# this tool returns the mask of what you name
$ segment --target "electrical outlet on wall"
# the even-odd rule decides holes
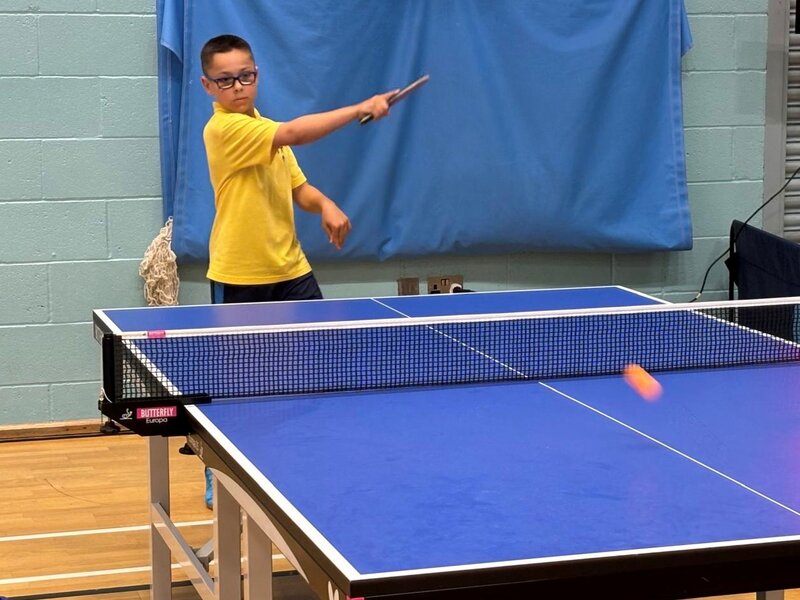
[[[463,275],[444,275],[440,276],[427,277],[428,284],[427,289],[428,294],[451,293],[454,285],[461,287],[463,287],[464,279]]]

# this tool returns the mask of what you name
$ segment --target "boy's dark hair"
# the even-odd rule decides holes
[[[225,34],[209,39],[204,45],[200,54],[202,70],[206,74],[215,54],[220,53],[225,53],[235,49],[246,51],[253,57],[253,53],[251,47],[248,42],[239,36],[229,34]]]

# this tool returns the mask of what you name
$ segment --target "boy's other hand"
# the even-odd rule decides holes
[[[358,106],[358,119],[371,115],[373,120],[377,120],[389,114],[389,98],[400,90],[394,90],[383,94],[379,94],[361,102]]]
[[[321,224],[330,242],[340,251],[351,229],[351,223],[345,213],[339,209],[337,205],[331,201],[323,206],[321,213]]]

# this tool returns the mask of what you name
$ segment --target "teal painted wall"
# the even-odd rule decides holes
[[[143,252],[161,225],[156,90],[155,14],[153,0],[0,0],[0,241],[0,425],[96,417],[100,354],[91,334],[90,317],[93,308],[143,305],[142,284],[137,271]],[[767,0],[687,0],[695,46],[684,59],[684,107],[690,200],[694,223],[694,249],[686,252],[623,254],[520,254],[465,258],[443,257],[376,263],[319,263],[314,267],[327,297],[394,295],[397,278],[462,273],[469,288],[483,290],[610,284],[626,285],[675,301],[692,299],[710,262],[725,249],[731,219],[747,217],[761,202],[762,192]],[[181,303],[205,303],[209,294],[203,267],[182,268]],[[703,299],[721,299],[727,295],[727,274],[720,265],[712,273]]]

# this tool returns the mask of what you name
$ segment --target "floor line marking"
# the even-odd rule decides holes
[[[0,543],[9,542],[26,541],[40,539],[50,539],[81,536],[141,531],[145,531],[149,529],[151,525],[139,525],[132,526],[85,530],[81,530],[58,532],[52,532],[0,537]],[[192,521],[174,523],[178,527],[192,527],[209,525],[213,524],[213,519],[208,520]]]
[[[52,581],[87,578],[150,572],[151,566],[141,566],[139,567],[132,567],[71,573],[62,573],[46,575],[0,579],[0,585],[22,584]],[[271,559],[276,560],[285,558],[283,554],[273,554]],[[178,563],[171,563],[171,569],[182,569],[182,565]]]

